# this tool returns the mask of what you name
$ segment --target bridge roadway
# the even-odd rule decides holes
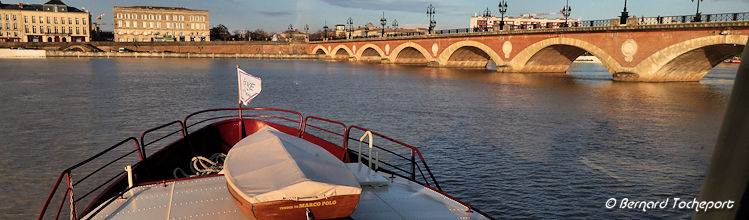
[[[698,81],[711,69],[724,60],[740,53],[749,39],[749,21],[732,22],[694,23],[622,26],[590,27],[489,32],[361,39],[310,42],[307,53],[322,56],[326,59],[345,61],[421,65],[436,67],[475,68],[485,68],[490,61],[496,63],[498,72],[565,72],[577,57],[587,52],[599,58],[617,81],[634,81],[657,82],[680,81]]]

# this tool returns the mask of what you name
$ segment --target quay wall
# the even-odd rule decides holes
[[[201,42],[95,42],[78,43],[68,42],[35,42],[0,43],[0,48],[16,48],[35,49],[53,51],[61,51],[74,50],[88,52],[101,51],[105,52],[116,51],[122,48],[138,52],[155,52],[219,54],[251,54],[274,55],[302,55],[307,54],[309,44],[302,42],[297,43],[291,42],[247,41],[241,41],[223,42],[219,41]]]
[[[115,57],[154,58],[233,58],[240,59],[238,58],[249,59],[275,59],[310,60],[322,59],[325,57],[318,55],[296,54],[263,54],[217,53],[175,53],[153,52],[92,52],[70,51],[60,51],[50,50],[46,52],[46,57],[104,57],[108,58]]]
[[[14,49],[0,48],[0,58],[45,58],[46,56],[45,50],[40,50],[18,49]]]

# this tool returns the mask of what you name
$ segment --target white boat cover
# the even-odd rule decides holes
[[[266,126],[238,142],[229,152],[224,164],[224,172],[228,185],[241,195],[243,199],[253,204],[272,201],[287,200],[308,201],[322,199],[336,196],[361,194],[362,189],[355,177],[343,162],[327,151],[320,147],[300,138],[286,134],[270,127]]]

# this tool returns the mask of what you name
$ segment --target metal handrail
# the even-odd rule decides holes
[[[298,128],[299,134],[296,136],[299,136],[303,130],[303,123],[304,119],[302,115],[298,112],[284,109],[271,108],[255,107],[250,108],[241,108],[243,110],[258,110],[271,111],[291,113],[296,115],[299,117],[298,121],[291,119],[283,117],[266,115],[250,115],[248,116],[244,115],[241,117],[266,117],[273,118],[282,119],[293,122],[298,123]],[[213,119],[224,118],[233,118],[233,116],[222,116],[204,120],[198,122],[194,124],[189,124],[188,121],[191,117],[201,114],[210,112],[229,111],[239,111],[240,108],[219,108],[217,109],[212,109],[204,110],[193,113],[189,115],[184,118],[183,122],[185,126],[185,135],[189,135],[188,128],[193,126]]]
[[[347,127],[344,123],[332,120],[314,116],[307,116],[304,120],[302,131],[299,137],[303,138],[307,131],[307,127],[311,127],[334,135],[341,136],[343,139],[343,143],[341,143],[340,147],[344,146],[345,142],[347,142],[345,134],[347,129]],[[321,127],[309,124],[310,119],[327,122],[333,124],[339,125],[343,127],[343,133],[338,133]],[[339,158],[346,163],[345,158],[347,152],[348,151],[344,150]]]
[[[64,177],[67,183],[67,187],[60,203],[55,219],[58,219],[65,201],[65,197],[67,197],[70,206],[72,219],[77,219],[76,205],[77,201],[74,197],[73,190],[73,186],[87,179],[87,178],[100,171],[104,168],[125,157],[128,156],[137,151],[142,161],[144,157],[143,156],[140,145],[137,139],[133,137],[129,137],[110,147],[66,169],[62,171],[46,200],[38,217],[41,220],[44,216],[49,205]],[[72,179],[72,171],[81,166],[86,164],[116,148],[129,142],[133,141],[136,146],[136,150],[131,151],[120,157],[93,171],[80,180],[75,183]],[[87,196],[93,191],[97,190],[102,187],[100,186],[93,189],[92,191],[85,193],[83,197]]]
[[[140,142],[142,145],[142,149],[141,149],[143,157],[147,157],[146,150],[145,148],[150,145],[157,142],[162,140],[178,132],[181,132],[182,136],[182,138],[185,138],[186,134],[184,133],[186,132],[184,124],[182,121],[176,120],[147,130],[142,133],[140,137]],[[175,124],[179,124],[181,129],[181,130],[170,133],[155,140],[147,143],[144,141],[144,137],[149,133],[159,130],[168,126],[172,125]]]
[[[354,125],[352,125],[347,128],[346,135],[346,140],[348,140],[350,135],[351,130],[355,129],[359,130],[363,132],[371,132],[371,134],[380,137],[397,144],[410,149],[411,153],[411,161],[410,159],[411,167],[411,176],[410,180],[415,181],[416,168],[417,164],[415,160],[415,156],[418,155],[419,159],[437,188],[441,191],[439,184],[431,171],[423,157],[418,148],[412,146],[391,138],[373,131]],[[348,141],[344,142],[344,151],[348,152]],[[424,176],[425,180],[427,178]]]

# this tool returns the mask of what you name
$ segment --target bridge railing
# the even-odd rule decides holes
[[[637,25],[649,25],[670,24],[693,23],[721,22],[742,21],[749,21],[749,12],[740,12],[738,13],[730,13],[708,14],[702,14],[698,22],[695,18],[696,15],[663,16],[649,17],[641,17],[637,18]],[[596,27],[611,26],[611,19],[603,19],[601,20],[588,20],[582,21],[584,27]]]

